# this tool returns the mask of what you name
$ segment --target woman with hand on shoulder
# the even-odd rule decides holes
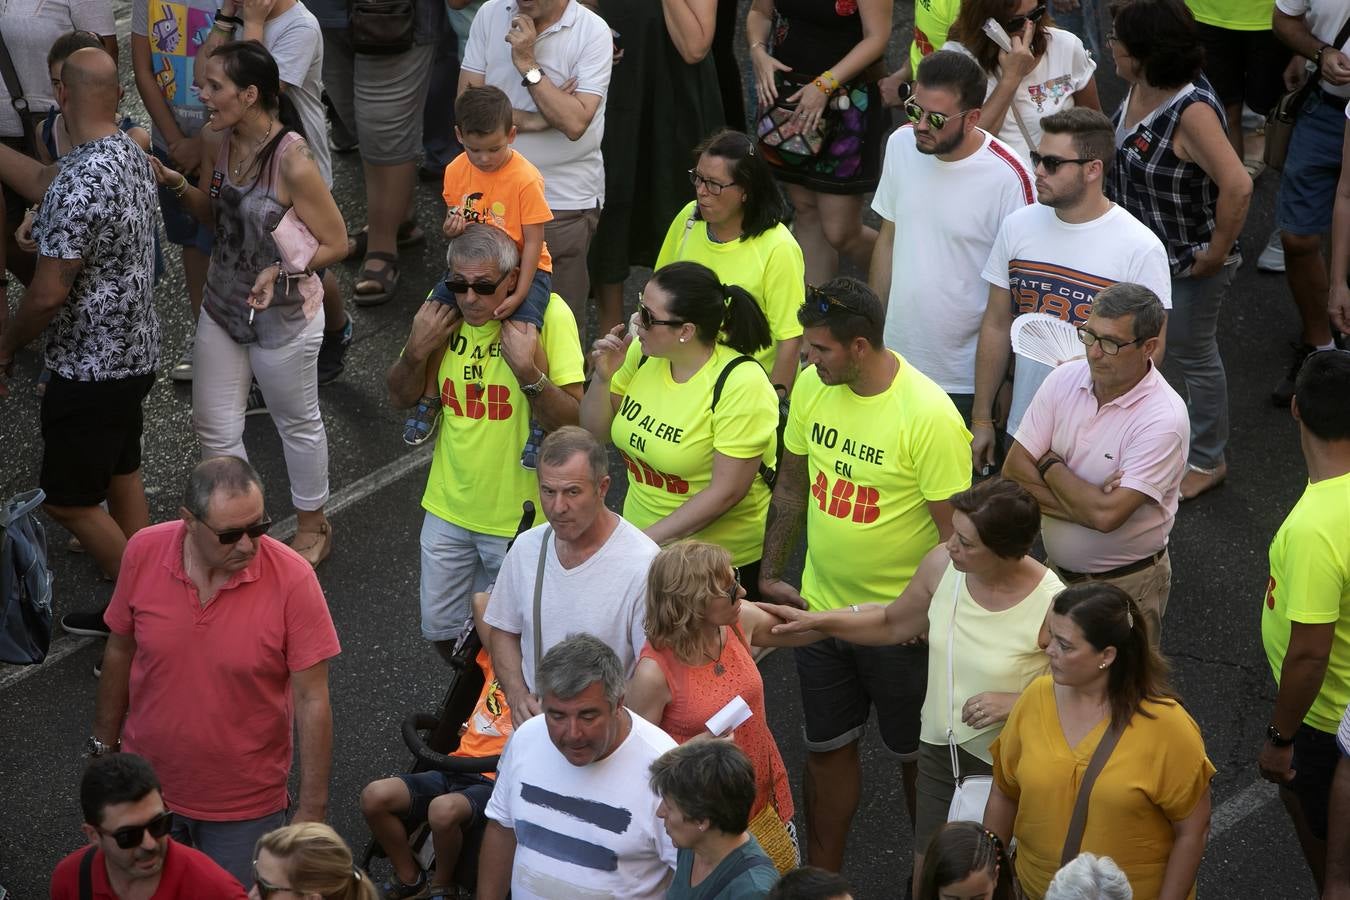
[[[151,161],[159,183],[175,193],[198,221],[214,224],[215,237],[196,334],[192,419],[205,456],[246,456],[243,442],[244,418],[251,381],[256,378],[282,440],[298,525],[291,547],[315,567],[330,554],[332,529],[322,509],[329,495],[327,439],[319,408],[316,364],[324,328],[322,288],[316,271],[346,256],[345,224],[302,134],[298,113],[282,90],[276,61],[259,41],[226,43],[210,53],[200,97],[209,113],[201,169],[192,180],[155,160]],[[282,220],[291,210],[318,244],[307,262],[285,261],[275,235],[296,233]]]
[[[1027,161],[1040,146],[1040,118],[1076,106],[1101,109],[1094,75],[1096,63],[1077,35],[1056,27],[1045,0],[964,0],[944,48],[958,50],[973,56],[988,76],[988,93],[980,114],[980,127],[1011,146]],[[984,32],[984,24],[992,17],[1007,33],[1012,49],[1006,52]]]
[[[1207,757],[1199,728],[1167,685],[1167,664],[1149,640],[1147,620],[1130,596],[1112,584],[1088,583],[1068,588],[1055,597],[1049,621],[1050,676],[1039,678],[1022,694],[994,747],[994,781],[983,823],[1004,841],[1017,840],[1016,872],[1023,891],[1030,900],[1043,898],[1060,862],[1083,774],[1107,731],[1119,732],[1119,739],[1092,786],[1079,850],[1110,856],[1126,874],[1138,897],[1178,900],[1194,897],[1197,873],[1206,844],[1211,810],[1210,782],[1216,770]]]
[[[953,535],[925,556],[906,590],[890,605],[871,604],[827,612],[808,612],[784,606],[760,604],[786,622],[773,628],[777,634],[792,634],[809,629],[858,644],[890,645],[926,639],[929,645],[927,687],[921,718],[915,829],[915,889],[924,866],[924,850],[935,830],[945,822],[957,783],[951,760],[954,751],[961,776],[992,774],[991,747],[1021,692],[1046,670],[1044,625],[1052,598],[1063,586],[1055,574],[1028,555],[1040,529],[1040,508],[1034,498],[1016,483],[994,477],[951,497]]]
[[[697,263],[679,261],[655,271],[639,298],[635,340],[620,325],[595,343],[591,356],[594,374],[581,404],[581,424],[598,439],[615,443],[630,477],[622,515],[662,546],[692,536],[727,548],[746,585],[756,586],[770,492],[761,471],[774,466],[779,402],[765,372],[748,356],[770,343],[769,326],[758,304],[743,288],[724,284],[713,271]]]

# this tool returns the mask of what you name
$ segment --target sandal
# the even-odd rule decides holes
[[[299,529],[290,544],[291,548],[309,563],[312,568],[317,568],[331,553],[333,538],[333,530],[330,522],[326,520],[319,525],[317,530]]]
[[[1180,486],[1179,493],[1181,502],[1192,500],[1201,495],[1222,485],[1226,478],[1227,470],[1227,464],[1221,462],[1218,466],[1208,469],[1189,464]]]
[[[425,241],[426,234],[415,221],[410,219],[400,224],[396,232],[396,247],[400,249],[418,245]],[[354,262],[367,256],[368,236],[368,225],[356,233],[349,233],[347,240],[348,251],[344,261]]]
[[[403,430],[403,441],[410,446],[418,446],[430,440],[434,434],[441,415],[441,406],[438,397],[422,396],[405,422]]]
[[[397,288],[400,275],[397,255],[390,253],[374,251],[367,255],[353,289],[353,301],[358,306],[373,306],[385,303],[392,297]],[[378,269],[370,268],[371,260],[383,262],[384,266]],[[369,288],[372,284],[376,287],[373,291]]]

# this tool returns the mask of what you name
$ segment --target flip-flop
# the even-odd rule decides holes
[[[396,247],[400,249],[418,245],[425,241],[426,234],[414,220],[407,220],[398,227],[396,234]],[[348,234],[348,253],[344,261],[353,262],[367,258],[368,226],[363,228],[358,232]]]
[[[398,258],[395,254],[374,251],[368,253],[357,278],[353,293],[353,300],[356,305],[363,307],[380,305],[390,300],[398,286],[400,274],[398,266]],[[371,260],[381,261],[386,264],[383,268],[373,269],[368,265]],[[362,290],[363,284],[374,281],[378,286],[376,290]]]

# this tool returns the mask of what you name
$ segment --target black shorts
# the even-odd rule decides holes
[[[141,468],[142,404],[154,381],[153,373],[121,379],[102,381],[74,381],[53,373],[41,402],[40,423],[44,446],[40,482],[48,503],[58,506],[81,507],[95,506],[105,500],[112,477],[131,474]]]
[[[870,647],[830,638],[794,650],[804,714],[806,749],[813,752],[829,752],[862,738],[871,707],[875,705],[882,744],[905,760],[918,758],[920,718],[927,685],[928,645]]]
[[[452,773],[433,770],[424,772],[399,775],[409,793],[411,802],[409,810],[402,816],[405,826],[412,828],[426,823],[431,802],[438,797],[452,793],[461,794],[473,809],[473,818],[465,828],[466,832],[483,827],[486,823],[485,810],[493,790],[494,782],[481,774],[471,773]]]
[[[1204,73],[1226,108],[1243,102],[1261,116],[1267,115],[1285,91],[1282,74],[1293,52],[1276,38],[1273,31],[1241,31],[1225,29],[1202,23],[1197,23],[1201,43],[1205,51]]]
[[[1334,774],[1341,755],[1334,734],[1320,731],[1302,723],[1295,733],[1291,767],[1295,772],[1295,777],[1287,786],[1297,797],[1308,824],[1315,837],[1322,841],[1327,840],[1330,796]]]

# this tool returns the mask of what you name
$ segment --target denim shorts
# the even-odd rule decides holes
[[[1339,178],[1346,121],[1345,112],[1346,100],[1326,96],[1316,88],[1302,108],[1292,135],[1278,191],[1276,221],[1278,229],[1297,235],[1320,235],[1330,231],[1337,184]]]
[[[159,186],[158,194],[166,238],[170,243],[183,247],[194,247],[208,257],[212,253],[214,235],[212,229],[201,223],[187,210],[173,191],[164,186]],[[175,165],[167,154],[157,146],[152,146],[153,155],[167,166]]]
[[[473,773],[456,773],[436,771],[398,775],[409,792],[411,803],[408,811],[402,816],[405,826],[410,828],[419,826],[427,822],[429,807],[432,801],[441,796],[452,793],[457,793],[465,797],[473,812],[473,818],[465,827],[466,831],[486,825],[485,809],[492,793],[494,782],[482,775]]]
[[[870,647],[831,638],[794,649],[803,707],[806,749],[811,752],[828,752],[858,741],[864,734],[870,709],[875,706],[882,743],[905,761],[918,758],[920,719],[927,683],[927,645]]]

